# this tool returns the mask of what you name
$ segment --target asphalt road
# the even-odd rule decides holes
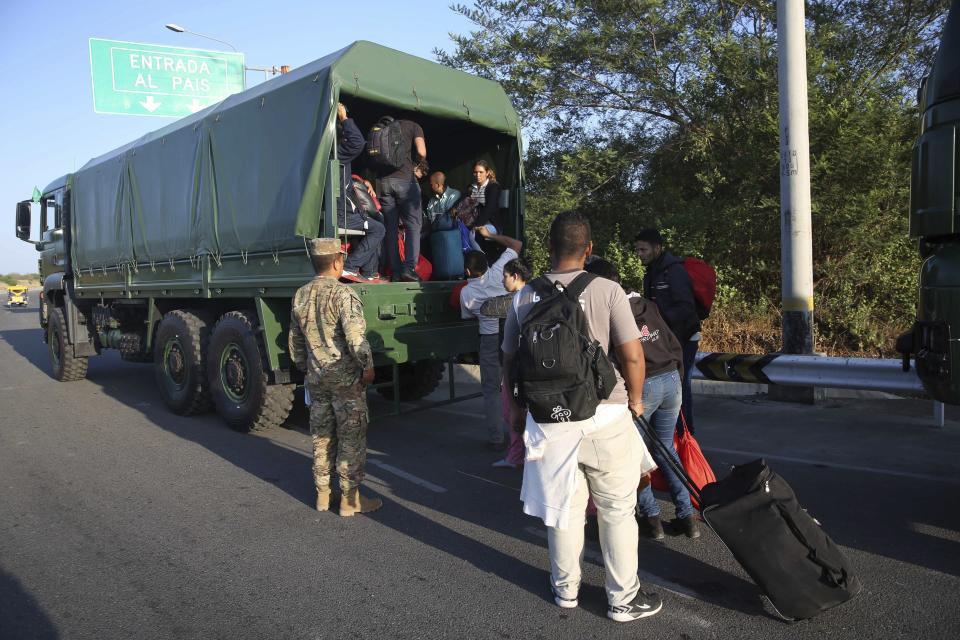
[[[324,638],[957,638],[960,627],[957,594],[960,589],[960,424],[951,410],[944,430],[930,426],[930,403],[904,400],[835,401],[816,408],[773,403],[760,398],[700,398],[697,435],[716,471],[763,454],[793,486],[803,503],[850,556],[866,588],[859,598],[810,621],[788,624],[776,618],[751,581],[710,531],[697,541],[680,538],[641,543],[641,577],[665,597],[664,611],[653,618],[623,625],[606,620],[599,547],[588,545],[579,610],[559,610],[547,595],[547,558],[542,523],[522,514],[518,500],[521,472],[490,468],[497,456],[484,451],[479,399],[379,420],[371,427],[367,491],[383,496],[386,507],[372,515],[347,519],[314,510],[306,414],[301,408],[284,427],[253,436],[233,433],[214,415],[185,418],[169,414],[157,398],[151,366],[124,363],[113,352],[92,360],[87,381],[59,384],[52,379],[33,307],[0,311],[0,638],[42,640],[57,638]],[[373,411],[386,411],[388,404],[372,398]]]

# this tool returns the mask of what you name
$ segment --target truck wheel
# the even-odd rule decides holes
[[[51,310],[47,328],[47,340],[51,361],[53,377],[59,381],[73,381],[85,378],[88,370],[88,359],[84,357],[77,357],[73,355],[72,348],[67,338],[66,321],[63,309],[58,307]]]
[[[265,365],[267,359],[260,343],[254,314],[241,311],[232,311],[223,315],[214,328],[208,353],[207,366],[209,385],[216,409],[230,428],[242,432],[251,432],[283,424],[292,409],[295,384],[270,385]]]
[[[191,415],[210,410],[210,401],[204,368],[205,358],[210,332],[208,319],[200,312],[189,310],[173,310],[164,315],[157,329],[153,353],[155,377],[164,402],[172,412],[181,415]]]
[[[434,360],[420,360],[422,361],[404,363],[399,365],[398,370],[400,381],[399,392],[401,401],[417,400],[426,396],[436,389],[443,376],[445,365],[444,361]],[[376,368],[376,383],[390,381],[392,376],[392,366],[385,366]],[[384,386],[377,389],[380,394],[389,400],[393,400],[393,386]]]

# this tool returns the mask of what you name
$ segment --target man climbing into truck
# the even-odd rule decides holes
[[[420,252],[421,211],[422,199],[420,187],[414,175],[414,170],[418,163],[426,161],[427,151],[422,127],[414,121],[383,116],[371,129],[367,139],[367,164],[376,172],[377,180],[376,190],[382,205],[386,229],[386,257],[394,281],[416,282],[421,280],[415,271]],[[405,254],[401,263],[398,243],[399,227],[402,220],[404,232]]]

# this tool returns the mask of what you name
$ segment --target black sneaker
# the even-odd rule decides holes
[[[629,622],[654,615],[662,609],[663,603],[661,597],[657,594],[647,593],[641,588],[633,600],[628,604],[616,607],[610,606],[607,613],[608,618],[618,622]]]
[[[664,530],[659,516],[645,516],[637,514],[638,523],[640,535],[646,538],[657,540],[663,540],[665,536]]]
[[[585,523],[585,538],[590,541],[595,542],[599,542],[599,536],[598,519],[596,515],[587,515]]]
[[[398,279],[402,282],[420,282],[420,277],[413,271],[407,269],[403,269]]]

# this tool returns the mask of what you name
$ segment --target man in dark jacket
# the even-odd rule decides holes
[[[691,280],[681,260],[664,249],[662,236],[657,229],[643,229],[635,237],[635,248],[638,256],[645,267],[643,282],[643,297],[656,303],[661,315],[682,346],[683,354],[683,392],[682,413],[692,434],[694,426],[690,374],[694,364],[700,338],[700,322],[697,313]]]
[[[338,101],[337,110],[337,157],[342,166],[341,183],[341,196],[338,205],[338,225],[347,230],[362,231],[363,235],[351,237],[351,246],[349,255],[346,259],[343,275],[346,279],[357,281],[379,281],[379,259],[380,247],[385,235],[385,229],[382,223],[369,216],[370,212],[362,210],[354,198],[345,197],[353,189],[352,172],[352,162],[360,156],[367,142],[352,118],[348,117],[346,107]]]

